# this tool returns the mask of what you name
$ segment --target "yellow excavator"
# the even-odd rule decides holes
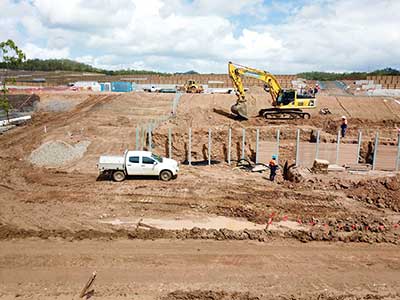
[[[265,91],[269,92],[272,98],[272,108],[261,109],[258,116],[262,116],[267,119],[297,119],[301,118],[306,119],[310,118],[310,114],[302,111],[302,109],[310,109],[316,107],[316,101],[315,97],[308,95],[298,95],[296,90],[292,89],[286,90],[282,89],[276,77],[268,72],[252,68],[229,62],[228,67],[229,75],[233,83],[237,97],[237,102],[231,108],[232,113],[243,119],[248,119],[247,108],[247,101],[242,80],[242,76],[245,76],[255,78],[265,83],[264,88]]]

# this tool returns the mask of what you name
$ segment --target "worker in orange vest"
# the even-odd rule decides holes
[[[278,168],[278,165],[276,161],[277,157],[276,155],[272,155],[272,158],[269,163],[270,175],[270,181],[274,181],[275,175],[276,177],[276,172]]]

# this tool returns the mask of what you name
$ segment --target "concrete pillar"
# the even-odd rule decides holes
[[[296,154],[295,163],[298,168],[300,162],[299,161],[299,152],[300,148],[299,150],[300,142],[300,129],[297,129],[296,134]]]
[[[150,151],[151,153],[152,149],[152,125],[151,122],[148,126],[148,151]]]
[[[228,147],[227,152],[228,150],[227,157],[228,163],[230,166],[231,162],[231,154],[232,138],[232,130],[230,127],[228,130]]]
[[[208,132],[208,165],[211,165],[211,143],[212,145],[211,136],[211,129],[209,129]]]
[[[375,170],[376,166],[376,159],[378,147],[379,141],[379,132],[376,132],[374,146],[373,161],[372,170]]]
[[[336,162],[334,163],[338,164],[339,163],[339,159],[340,145],[340,141],[341,133],[342,132],[338,131],[337,138],[336,153]]]
[[[396,166],[395,170],[398,171],[399,171],[400,155],[400,132],[398,135],[398,142],[396,162]]]
[[[172,131],[170,127],[168,130],[168,157],[171,158],[172,158]]]
[[[244,127],[242,130],[242,153],[241,158],[244,159],[245,157],[245,146],[246,134],[246,130]]]
[[[276,154],[277,158],[276,161],[279,166],[279,160],[280,144],[280,129],[277,130],[276,141]]]
[[[255,160],[257,160],[254,162],[259,163],[259,130],[257,127],[256,132],[256,156]]]
[[[193,129],[189,128],[188,141],[188,162],[190,166],[191,164],[191,153],[192,147],[191,143],[192,137],[192,130]]]
[[[361,148],[362,138],[362,132],[361,129],[358,133],[358,140],[357,153],[357,157],[356,164],[360,163],[359,162]]]
[[[318,159],[319,158],[319,154],[320,138],[320,130],[317,131],[316,144],[316,150],[315,159]]]
[[[135,146],[135,150],[139,150],[140,149],[139,142],[140,141],[139,138],[139,133],[140,135],[139,129],[140,128],[136,127],[136,135]]]

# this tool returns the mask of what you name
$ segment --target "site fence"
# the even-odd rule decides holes
[[[397,134],[397,140],[388,142],[386,137],[381,139],[378,132],[373,136],[367,135],[363,136],[363,132],[359,131],[356,139],[347,138],[343,143],[340,130],[337,134],[335,141],[321,141],[321,131],[313,131],[313,138],[310,138],[310,132],[302,131],[298,129],[289,134],[286,132],[283,140],[281,130],[269,131],[267,135],[265,131],[257,128],[229,128],[225,130],[216,129],[200,130],[187,129],[187,132],[178,131],[174,133],[170,127],[166,134],[158,134],[154,123],[140,128],[136,127],[135,149],[140,150],[156,151],[162,155],[179,160],[189,165],[201,163],[209,165],[220,162],[231,164],[241,159],[247,159],[257,163],[267,164],[273,155],[277,155],[277,161],[282,164],[287,161],[301,167],[311,168],[315,159],[329,160],[330,164],[355,166],[360,163],[370,164],[372,170],[389,171],[398,171],[400,167],[400,134]],[[158,138],[154,139],[155,134]]]

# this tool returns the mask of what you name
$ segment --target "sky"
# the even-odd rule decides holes
[[[388,67],[400,69],[400,0],[194,0],[4,0],[0,0],[0,42],[12,38],[29,58],[67,58],[109,70],[126,69],[141,69],[168,72],[182,72],[193,70],[204,73],[226,73],[228,61],[261,69],[277,74],[291,74],[307,71],[368,71]]]

